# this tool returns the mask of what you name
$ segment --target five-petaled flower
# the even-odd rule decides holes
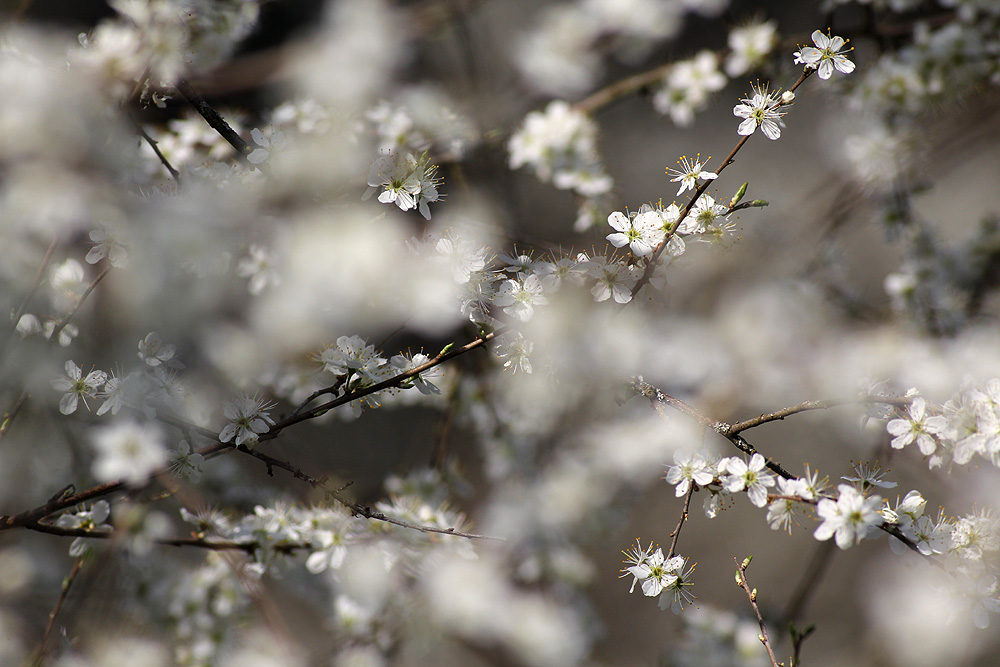
[[[804,64],[806,68],[817,69],[819,77],[824,80],[829,79],[835,69],[841,73],[848,74],[854,71],[856,65],[840,52],[846,44],[846,40],[838,36],[832,37],[817,30],[810,35],[816,47],[804,47],[794,53],[795,64]]]
[[[682,156],[678,163],[681,169],[675,169],[671,168],[667,170],[667,174],[677,174],[670,182],[680,182],[680,187],[677,193],[678,196],[688,189],[694,190],[699,179],[704,180],[712,180],[716,179],[718,175],[713,172],[702,170],[704,164],[700,160],[700,152],[693,162],[686,156]]]
[[[274,405],[257,396],[251,397],[244,396],[231,400],[224,405],[224,413],[229,422],[220,433],[219,440],[224,443],[234,439],[237,446],[246,444],[248,448],[257,441],[259,435],[268,431],[270,426],[275,423],[269,416],[268,412]]]
[[[771,140],[777,140],[780,136],[782,123],[780,119],[786,112],[781,109],[782,103],[778,93],[769,91],[766,84],[762,87],[758,84],[752,84],[752,95],[748,98],[742,98],[741,103],[735,106],[733,111],[734,115],[745,119],[739,126],[738,135],[750,136],[759,126],[764,134]]]
[[[93,398],[97,395],[97,391],[107,382],[107,374],[99,370],[93,370],[86,377],[82,377],[82,371],[72,360],[68,360],[65,365],[67,378],[60,378],[52,381],[53,388],[66,392],[60,400],[59,409],[62,414],[69,415],[76,411],[81,398],[88,409],[87,398]]]
[[[875,495],[865,497],[852,486],[841,483],[838,487],[839,494],[837,499],[823,498],[818,502],[816,513],[824,521],[814,530],[814,536],[817,540],[824,541],[834,537],[838,548],[846,549],[864,539],[885,521],[881,513],[882,497]]]

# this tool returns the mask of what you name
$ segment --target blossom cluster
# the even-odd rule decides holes
[[[891,446],[900,450],[914,443],[931,468],[968,464],[975,456],[986,459],[1000,467],[1000,380],[994,378],[981,385],[968,383],[955,398],[950,399],[941,406],[930,406],[914,387],[906,393],[912,399],[908,406],[897,409],[897,417],[886,422],[886,430],[892,437]]]
[[[89,34],[80,35],[82,48],[75,56],[75,64],[94,71],[119,88],[117,92],[125,94],[124,82],[143,83],[144,77],[152,75],[156,80],[171,84],[191,70],[204,71],[228,57],[240,41],[252,31],[259,17],[261,3],[257,0],[226,0],[222,2],[205,1],[154,0],[142,3],[125,0],[113,0],[110,4],[119,16],[102,22]]]
[[[641,590],[646,597],[659,597],[658,606],[662,609],[670,608],[674,613],[682,612],[685,604],[690,604],[695,596],[688,590],[693,586],[692,575],[694,568],[687,565],[687,559],[678,555],[667,559],[660,548],[653,550],[652,544],[643,549],[638,541],[636,546],[625,552],[627,567],[622,570],[622,577],[632,575],[633,579],[630,592],[634,591],[635,585],[641,582]]]
[[[542,182],[552,182],[557,188],[572,190],[584,198],[576,226],[578,232],[594,223],[590,211],[613,188],[613,180],[607,173],[597,148],[597,127],[594,121],[565,102],[558,100],[550,103],[544,112],[533,111],[526,116],[522,126],[508,141],[509,165],[514,170],[528,164]]]
[[[880,469],[859,464],[855,476],[845,476],[833,494],[814,470],[797,479],[775,475],[767,470],[765,458],[755,452],[748,462],[738,457],[714,458],[701,453],[677,451],[664,477],[681,497],[702,489],[708,491],[703,510],[709,518],[715,517],[735,493],[745,492],[753,505],[767,509],[767,521],[772,529],[790,532],[805,508],[813,508],[820,522],[813,532],[814,538],[822,542],[833,538],[839,548],[845,549],[888,532],[892,550],[899,555],[911,549],[925,556],[938,556],[948,559],[949,568],[960,581],[954,588],[967,606],[977,627],[988,628],[990,613],[1000,613],[1000,579],[996,559],[1000,554],[1000,520],[992,510],[985,510],[950,519],[941,511],[936,518],[925,514],[926,501],[918,490],[912,490],[893,505],[872,490],[893,488],[897,483],[886,480]],[[637,563],[625,569],[639,581],[649,581],[648,590],[659,592],[653,572],[662,579],[663,555],[638,548],[625,553]],[[896,438],[910,443],[919,436],[932,437],[919,428],[903,431],[903,420],[893,420],[901,433]],[[924,405],[916,397],[917,410],[922,418]],[[637,565],[649,562],[642,570]]]

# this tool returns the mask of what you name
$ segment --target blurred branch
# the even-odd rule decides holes
[[[0,353],[6,353],[7,344],[10,336],[16,329],[29,304],[43,281],[45,271],[51,262],[54,251],[59,242],[59,236],[54,236],[47,249],[40,263],[30,289],[21,302],[12,317],[10,327],[4,330],[2,342],[0,342]]]
[[[833,541],[826,541],[818,544],[806,570],[795,589],[780,617],[780,624],[786,625],[795,621],[803,612],[812,594],[817,590],[819,582],[827,572],[833,556],[835,544]]]
[[[168,171],[176,183],[180,186],[180,174],[170,163],[160,150],[158,146],[158,142],[149,135],[132,113],[129,113],[128,116],[136,131],[140,137],[144,139],[151,148],[156,156]]]
[[[99,283],[103,280],[113,267],[109,264],[90,284],[78,300],[72,311],[60,320],[55,326],[49,338],[54,341],[58,339],[58,335],[78,311],[89,296],[96,288]]]
[[[61,609],[70,589],[82,568],[84,561],[84,555],[76,558],[69,573],[63,581],[61,586],[60,593],[52,610],[49,614],[42,638],[36,651],[32,664],[41,664],[47,652],[47,648],[55,622],[56,617]]]

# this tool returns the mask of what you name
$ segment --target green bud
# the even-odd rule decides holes
[[[731,206],[734,206],[740,202],[744,196],[747,190],[748,186],[748,182],[744,182],[733,197],[731,201]]]

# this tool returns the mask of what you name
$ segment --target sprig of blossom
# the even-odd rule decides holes
[[[875,465],[871,465],[866,462],[860,462],[854,466],[855,476],[842,476],[842,480],[861,484],[861,492],[866,493],[871,487],[886,488],[895,488],[898,482],[887,481],[882,478],[890,471],[883,472],[880,466]]]
[[[631,291],[636,282],[638,277],[629,267],[612,258],[598,256],[588,260],[588,273],[597,280],[591,291],[596,301],[601,302],[613,297],[617,303],[628,303],[632,298]]]
[[[687,565],[688,558],[678,555],[667,559],[660,548],[653,550],[652,543],[644,549],[638,539],[635,546],[623,551],[626,567],[621,570],[620,577],[633,576],[630,593],[634,591],[636,584],[640,583],[643,594],[648,597],[659,597],[658,606],[662,609],[670,608],[676,613],[680,613],[686,604],[691,602],[694,598],[689,589],[693,584],[691,577],[694,568]]]
[[[416,387],[421,394],[428,395],[440,394],[442,390],[430,381],[442,377],[443,371],[439,365],[410,377],[403,386],[409,386]],[[390,360],[390,364],[395,373],[407,372],[428,362],[430,359],[426,354],[418,353],[411,356],[399,354],[393,356]]]
[[[374,374],[378,367],[385,363],[385,359],[377,352],[373,345],[368,344],[361,336],[353,336],[342,336],[338,338],[335,344],[328,347],[321,352],[317,360],[324,365],[324,370],[336,376],[344,375],[350,372],[355,372],[374,382]]]
[[[137,355],[147,366],[154,368],[163,365],[169,368],[180,369],[184,368],[183,363],[176,359],[176,346],[169,344],[165,344],[159,334],[155,332],[150,332],[138,344],[138,351]]]
[[[927,555],[934,553],[944,553],[950,545],[952,529],[951,525],[941,517],[936,522],[923,514],[927,503],[918,490],[910,490],[903,499],[897,499],[896,506],[891,508],[887,500],[881,512],[886,524],[895,526],[901,534],[915,544],[920,553]],[[894,537],[890,537],[890,547],[894,553],[903,553],[907,549],[906,545]]]
[[[493,300],[495,305],[501,307],[506,314],[523,322],[529,321],[533,316],[535,306],[549,304],[540,279],[536,274],[526,275],[523,279],[508,279],[504,281],[497,287]]]
[[[592,198],[609,192],[613,184],[612,179],[607,175],[597,149],[597,127],[591,119],[565,102],[556,100],[548,105],[544,112],[535,111],[527,115],[522,126],[511,138],[508,144],[510,169],[517,169],[528,164],[532,167],[540,180],[553,183],[557,188],[574,190],[585,197]]]
[[[707,193],[702,193],[689,213],[680,224],[678,231],[684,234],[703,234],[711,227],[715,225],[720,218],[725,219],[731,209],[723,204],[716,203],[716,200]]]
[[[634,577],[633,586],[637,582],[641,582],[641,588],[644,595],[648,597],[656,597],[677,578],[677,570],[685,564],[685,558],[678,556],[666,559],[661,549],[657,549],[641,562],[626,569]]]
[[[794,63],[799,64],[804,64],[807,69],[817,69],[818,76],[822,79],[829,79],[835,69],[841,73],[848,74],[854,71],[855,67],[854,63],[847,58],[842,51],[848,41],[838,36],[833,37],[816,29],[811,36],[815,47],[804,47],[794,53]],[[850,52],[853,47],[846,50]]]
[[[258,128],[253,128],[251,132],[251,138],[256,146],[251,152],[247,154],[246,158],[252,165],[259,165],[269,160],[272,154],[285,148],[287,141],[283,132],[272,128],[269,138]]]
[[[719,69],[718,55],[710,51],[703,50],[690,59],[676,62],[665,77],[661,86],[653,95],[653,106],[659,113],[669,115],[674,123],[679,126],[688,126],[693,122],[695,113],[706,107],[712,93],[722,90],[727,82],[727,78]]]
[[[201,466],[204,462],[204,456],[196,452],[193,446],[186,440],[181,440],[175,448],[168,454],[169,470],[174,477],[185,478],[195,484],[199,481],[203,473]]]
[[[773,500],[768,506],[766,519],[771,529],[776,530],[784,529],[787,533],[791,533],[791,525],[797,511],[802,505],[800,498],[805,491],[806,482],[800,479],[786,479],[779,476],[776,480],[776,487],[777,495],[782,497]]]
[[[270,250],[260,244],[251,244],[248,249],[248,256],[241,258],[236,266],[236,274],[240,277],[249,279],[248,286],[248,292],[254,296],[259,296],[270,286],[279,285],[281,281],[274,264],[274,259]]]
[[[85,261],[90,264],[95,264],[107,256],[110,263],[114,268],[125,268],[128,264],[128,251],[123,241],[106,229],[101,228],[90,231],[89,237],[95,245],[86,254]]]
[[[498,358],[504,361],[503,366],[505,370],[509,370],[514,373],[518,371],[528,374],[532,373],[531,356],[535,344],[516,331],[506,331],[496,339],[494,351]]]
[[[694,570],[694,565],[688,565],[688,559],[677,555],[670,561],[675,565],[673,569],[673,579],[664,586],[658,601],[658,607],[662,610],[670,609],[676,614],[680,614],[684,609],[684,605],[692,603],[696,599],[690,589],[694,584],[692,577]],[[681,559],[681,563],[677,564],[675,559]]]

